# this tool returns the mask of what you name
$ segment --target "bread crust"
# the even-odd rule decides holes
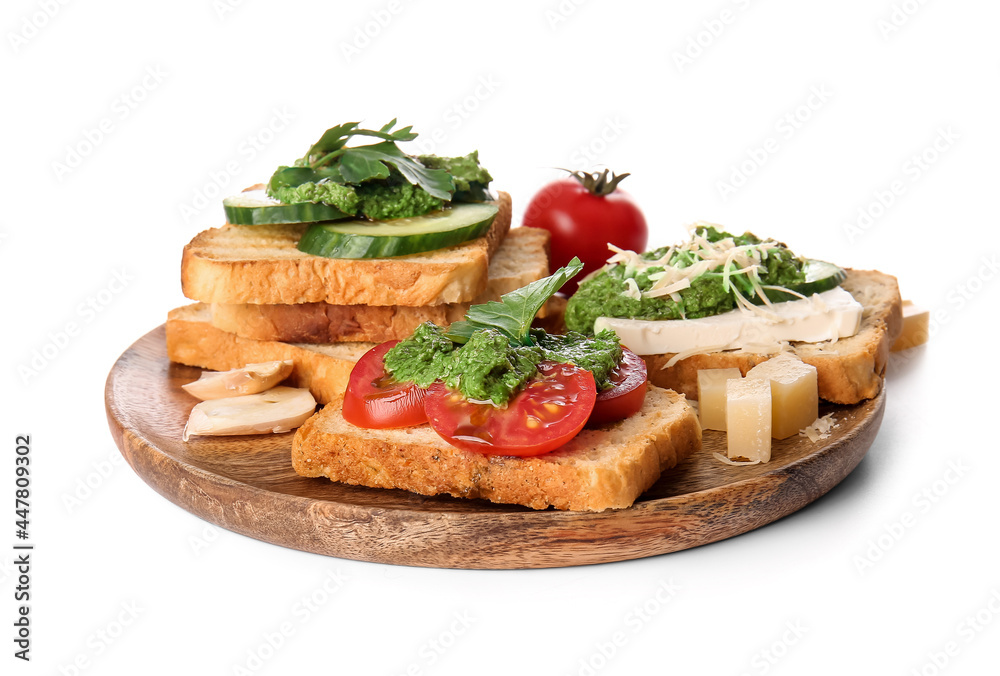
[[[902,305],[896,277],[876,271],[848,270],[848,275],[842,286],[864,306],[861,325],[857,334],[833,343],[790,343],[790,350],[805,362],[817,368],[819,396],[828,401],[841,404],[854,404],[877,395],[881,387],[891,345],[902,329]],[[659,386],[677,390],[692,399],[697,399],[697,372],[702,369],[739,368],[744,376],[750,369],[774,355],[731,351],[687,357],[669,368],[665,366],[674,354],[644,356],[650,381]]]
[[[455,448],[438,436],[428,425],[394,430],[370,430],[353,427],[342,418],[339,403],[327,406],[298,429],[293,439],[292,462],[295,471],[304,477],[324,477],[350,484],[382,488],[397,488],[425,495],[445,494],[465,498],[480,498],[499,503],[518,504],[539,510],[551,506],[561,510],[596,511],[627,508],[665,472],[701,447],[701,429],[693,409],[682,395],[647,384],[647,399],[641,411],[626,420],[597,429],[582,431],[575,439],[554,452],[531,458],[490,456]]]
[[[181,269],[182,290],[188,298],[209,303],[289,304],[322,302],[341,305],[355,304],[420,306],[471,301],[486,289],[489,261],[511,226],[511,199],[507,193],[499,192],[498,213],[486,235],[466,243],[436,251],[384,259],[331,259],[300,252],[295,246],[307,226],[230,225],[201,232],[184,248]]]
[[[463,317],[472,303],[455,303],[418,307],[401,306],[335,305],[327,303],[305,303],[292,305],[270,304],[265,305],[216,303],[212,305],[211,322],[217,328],[249,339],[307,343],[356,342],[380,342],[406,339],[420,323],[428,321],[447,326]],[[513,228],[502,242],[490,262],[487,288],[473,303],[483,303],[515,290],[548,274],[548,254],[549,232],[536,228]]]

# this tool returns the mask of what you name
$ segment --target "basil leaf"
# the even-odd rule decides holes
[[[534,317],[549,298],[569,280],[583,269],[583,263],[575,256],[566,267],[561,268],[548,277],[536,281],[501,297],[500,301],[490,301],[485,304],[471,306],[464,320],[453,323],[445,335],[453,341],[464,344],[475,331],[485,328],[499,329],[513,344],[530,345],[532,341],[529,330]]]

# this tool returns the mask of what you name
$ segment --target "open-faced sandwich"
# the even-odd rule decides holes
[[[628,507],[666,471],[701,447],[702,426],[688,401],[721,385],[723,408],[733,379],[769,408],[752,410],[749,425],[768,417],[767,436],[793,434],[816,419],[816,398],[851,404],[877,394],[893,337],[900,331],[900,301],[894,277],[800,258],[780,243],[697,224],[687,242],[645,253],[617,249],[604,268],[587,277],[565,307],[566,333],[547,333],[531,323],[554,306],[546,301],[583,267],[577,261],[547,277],[549,233],[536,228],[510,228],[510,196],[489,194],[491,178],[474,153],[457,158],[407,156],[396,144],[414,139],[411,128],[366,130],[353,123],[332,128],[292,166],[279,168],[267,184],[226,200],[227,225],[198,234],[184,250],[182,290],[197,303],[170,312],[167,324],[167,353],[173,361],[228,373],[223,383],[267,380],[270,370],[293,364],[287,384],[307,392],[255,393],[254,410],[288,404],[274,430],[296,427],[291,460],[297,473],[351,484],[482,499],[531,507],[594,511]],[[770,401],[781,397],[792,373],[796,393],[812,388],[797,416],[770,423]],[[251,434],[269,428],[203,418],[188,433],[215,428]],[[218,381],[193,388],[218,393]],[[361,137],[377,139],[368,145],[348,145]],[[312,398],[324,407],[310,418]]]
[[[353,370],[343,402],[331,403],[299,429],[293,441],[292,466],[302,475],[383,488],[400,488],[427,495],[443,494],[544,508],[596,511],[628,507],[665,472],[700,447],[701,431],[695,413],[683,396],[647,383],[645,363],[621,344],[612,330],[588,337],[573,332],[556,336],[530,326],[545,301],[583,266],[575,259],[571,266],[503,297],[501,301],[472,306],[464,319],[447,328],[425,322],[406,340],[385,342],[366,353]]]
[[[878,394],[891,346],[902,327],[901,299],[895,277],[876,271],[845,270],[828,262],[801,258],[782,243],[758,238],[749,232],[737,237],[709,223],[694,224],[688,241],[644,253],[617,250],[604,268],[583,282],[566,307],[565,326],[584,333],[613,328],[624,344],[646,360],[651,381],[697,399],[698,370],[736,367],[744,375],[756,365],[780,353],[788,351],[818,370],[819,397],[834,403],[853,404]]]

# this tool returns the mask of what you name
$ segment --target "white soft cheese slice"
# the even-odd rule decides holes
[[[722,314],[698,319],[653,321],[600,317],[595,322],[594,332],[609,328],[615,331],[624,345],[639,355],[645,355],[752,348],[756,346],[776,345],[783,341],[820,342],[853,336],[860,328],[863,306],[840,286],[805,299],[783,302],[761,307],[759,312],[736,310]]]

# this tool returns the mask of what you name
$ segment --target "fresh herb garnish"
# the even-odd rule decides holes
[[[279,167],[268,182],[268,194],[278,199],[282,190],[308,183],[330,182],[355,185],[374,179],[388,179],[393,168],[410,183],[418,186],[434,197],[447,201],[451,200],[455,187],[452,177],[447,171],[425,167],[419,160],[404,153],[395,143],[411,141],[419,136],[408,126],[394,131],[395,119],[378,130],[361,129],[358,122],[345,123],[328,129],[306,154],[291,167]],[[347,142],[355,136],[373,137],[382,140],[369,145],[347,147]]]
[[[490,301],[484,304],[471,306],[464,320],[453,323],[445,335],[453,341],[459,343],[465,343],[476,330],[487,328],[497,329],[515,345],[530,345],[534,343],[529,331],[532,321],[537,313],[549,298],[569,280],[583,269],[583,263],[575,256],[567,266],[561,268],[548,277],[536,281],[502,296],[500,301]]]

